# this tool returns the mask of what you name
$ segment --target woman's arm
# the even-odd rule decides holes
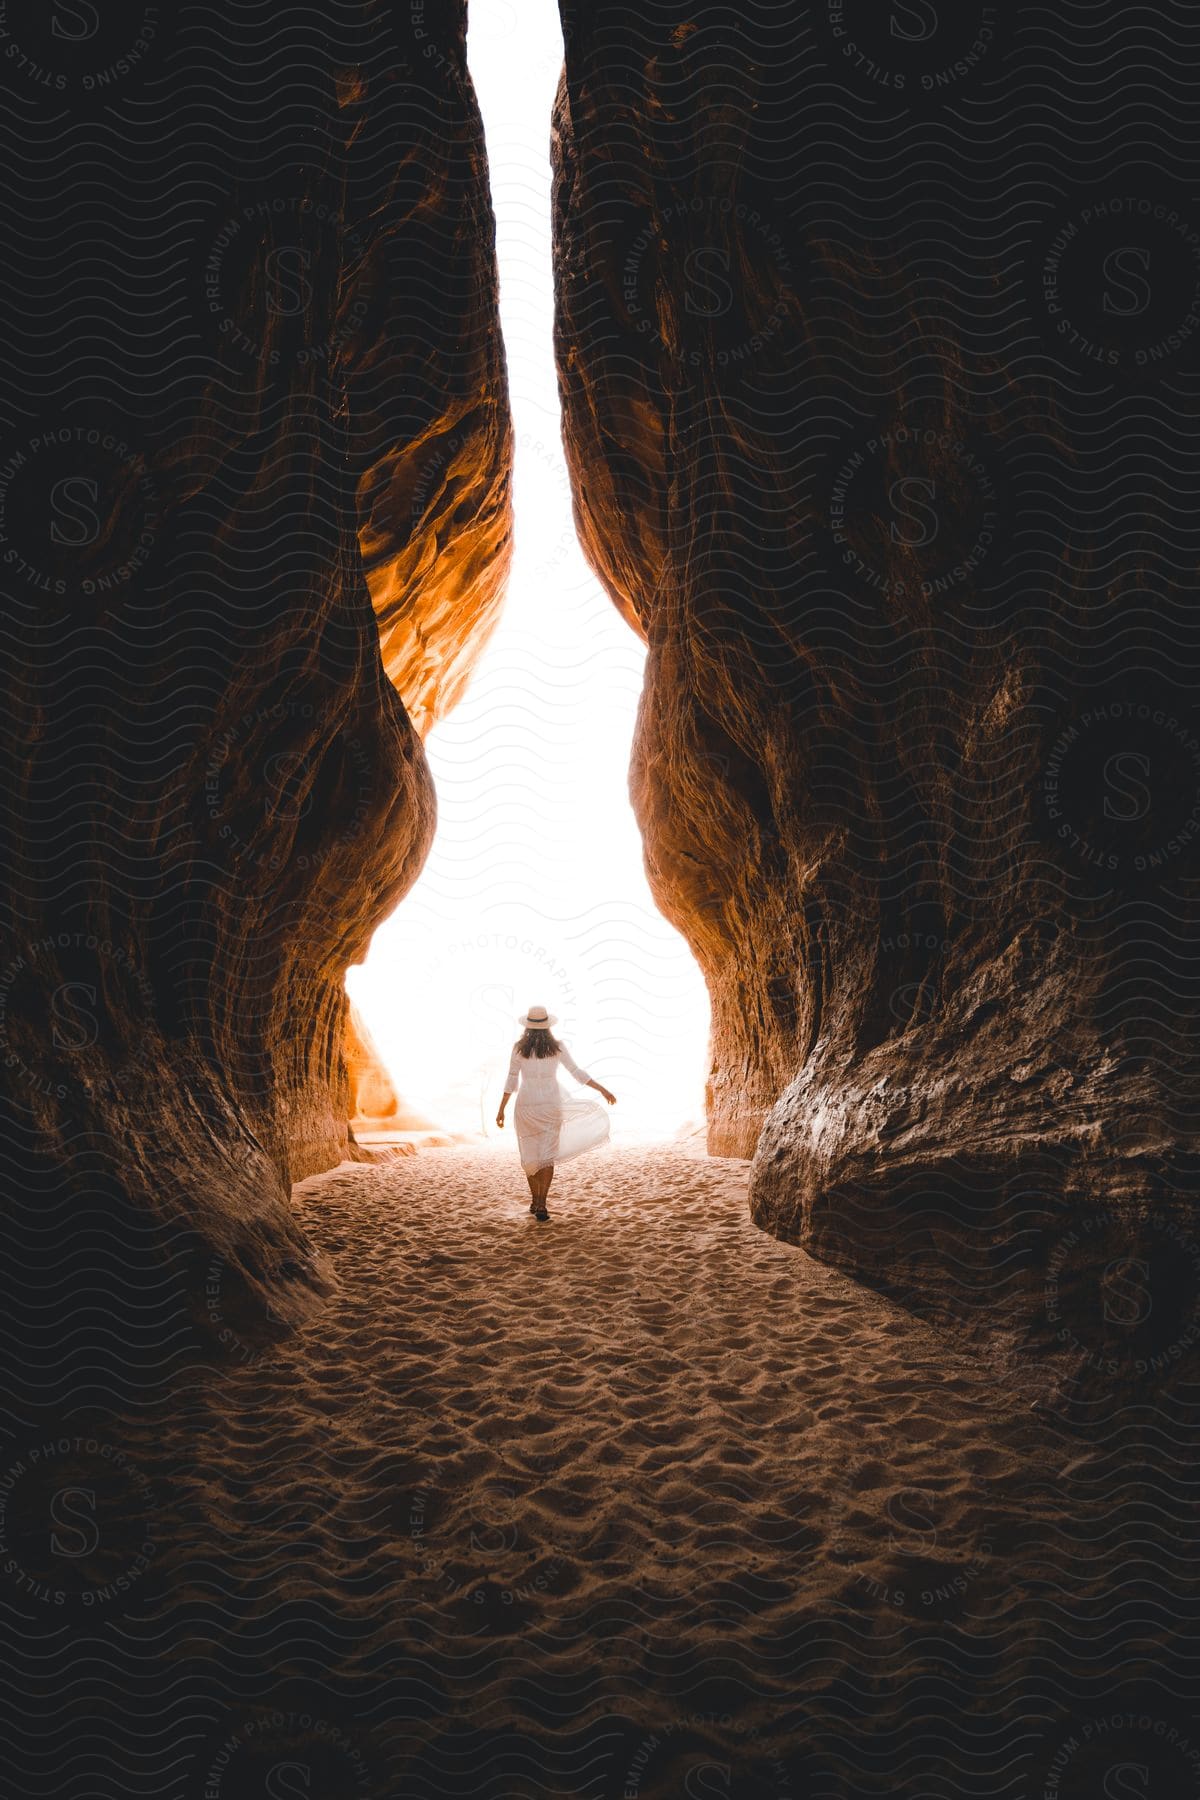
[[[496,1117],[496,1125],[503,1130],[506,1104],[510,1096],[516,1089],[519,1083],[519,1070],[516,1053],[514,1051],[506,1078],[506,1085]]]
[[[572,1075],[584,1085],[594,1088],[611,1104],[615,1104],[615,1096],[575,1063],[569,1051],[560,1041],[559,1049],[562,1062]]]

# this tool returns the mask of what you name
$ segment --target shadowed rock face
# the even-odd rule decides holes
[[[581,537],[602,580],[649,650],[630,781],[656,900],[692,943],[713,997],[709,1149],[753,1157],[752,1212],[761,1225],[955,1320],[1006,1320],[1019,1340],[1059,1354],[1066,1369],[1144,1374],[1185,1354],[1200,1323],[1200,1246],[1190,1227],[1195,1161],[1195,883],[1200,870],[1200,632],[1187,580],[1198,465],[1180,436],[1194,409],[1200,218],[1170,183],[1188,100],[1151,29],[1137,48],[1162,75],[1170,122],[1140,88],[1122,96],[1164,174],[1109,166],[1105,121],[1087,99],[1110,51],[1101,28],[1065,43],[1050,7],[999,19],[993,7],[943,8],[940,32],[888,31],[887,11],[775,6],[568,4],[566,73],[555,120],[559,374]]]
[[[168,1313],[169,1287],[218,1329],[240,1305],[294,1318],[326,1283],[288,1209],[289,1183],[346,1155],[349,1093],[341,1054],[345,970],[417,874],[433,834],[434,795],[414,725],[451,703],[496,613],[509,548],[509,428],[481,129],[464,69],[464,6],[452,0],[410,8],[366,0],[331,17],[217,5],[167,21],[98,96],[77,56],[53,82],[16,81],[15,109],[30,167],[13,175],[8,392],[3,450],[5,621],[3,1083],[21,1190],[10,1240],[35,1332],[43,1280],[128,1290],[143,1262]]]

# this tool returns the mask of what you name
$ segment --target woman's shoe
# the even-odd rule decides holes
[[[540,1221],[549,1219],[550,1216],[547,1209],[543,1208],[534,1210],[534,1217]]]

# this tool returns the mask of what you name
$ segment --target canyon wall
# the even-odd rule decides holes
[[[36,19],[6,37],[10,137],[0,567],[5,592],[4,883],[0,1042],[10,1182],[9,1264],[19,1342],[47,1354],[45,1295],[133,1294],[117,1335],[185,1310],[220,1336],[234,1315],[301,1317],[330,1285],[289,1212],[289,1183],[347,1154],[344,972],[418,873],[434,829],[434,797],[417,730],[453,700],[496,614],[509,548],[509,424],[481,125],[465,70],[463,0],[258,11],[220,1],[199,11],[124,10],[74,37]]]
[[[352,1140],[358,1140],[369,1133],[432,1130],[435,1124],[396,1092],[390,1073],[366,1022],[357,1006],[350,1002],[343,1039],[343,1054],[349,1090],[349,1123]],[[354,1157],[359,1155],[359,1146],[355,1141],[351,1147]]]
[[[1198,113],[1167,32],[1107,6],[1065,31],[1055,8],[723,6],[563,0],[567,60],[555,118],[557,353],[579,533],[602,582],[649,649],[630,780],[655,899],[693,945],[713,999],[709,1150],[753,1158],[751,1205],[757,1223],[943,1317],[1052,1356],[1062,1377],[1153,1379],[1192,1355],[1200,1328],[1200,1242],[1195,1234],[1197,882],[1200,871],[1200,626],[1194,596],[1200,320],[1200,217],[1194,195]],[[1145,154],[1126,165],[1109,128],[1113,108]]]

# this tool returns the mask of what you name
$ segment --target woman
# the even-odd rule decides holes
[[[520,1157],[532,1195],[530,1211],[539,1221],[550,1218],[545,1204],[556,1161],[569,1159],[605,1140],[609,1133],[608,1117],[596,1104],[565,1095],[556,1078],[560,1062],[580,1082],[597,1090],[611,1106],[616,1097],[577,1066],[564,1045],[553,1037],[550,1028],[558,1020],[542,1006],[532,1006],[519,1021],[524,1034],[513,1047],[505,1088],[496,1118],[496,1125],[503,1130],[508,1099],[516,1090],[515,1120]]]

